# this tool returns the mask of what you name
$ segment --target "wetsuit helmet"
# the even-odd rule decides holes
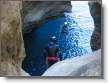
[[[57,40],[55,36],[51,36],[53,37],[50,37],[50,41],[55,42],[57,42]]]
[[[67,25],[67,22],[64,22],[64,25]]]

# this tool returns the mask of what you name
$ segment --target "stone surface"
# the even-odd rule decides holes
[[[19,76],[26,75],[28,74],[24,74],[21,68],[22,60],[24,59],[25,55],[25,50],[23,44],[22,34],[21,27],[21,16],[20,11],[22,7],[21,4],[22,4],[21,1],[6,1],[2,0],[1,3],[1,24],[0,31],[1,29],[0,34],[1,48],[0,52],[1,50],[0,61],[0,76]]]
[[[23,2],[23,8],[22,15],[23,19],[22,17],[23,21],[23,34],[29,33],[34,30],[34,29],[40,25],[45,21],[51,18],[54,18],[59,17],[64,15],[63,12],[66,11],[70,12],[71,10],[71,3],[69,1],[61,2],[63,1],[53,2],[53,4],[51,0],[51,2],[38,2],[40,1],[33,3],[35,2],[30,2],[27,1]],[[90,11],[93,18],[94,19],[95,29],[92,35],[91,40],[91,47],[93,51],[97,50],[101,48],[101,2],[91,2],[90,0],[89,5]]]
[[[40,1],[32,2],[34,1],[28,2],[29,1],[24,1],[23,4],[22,18],[23,20],[23,32],[24,34],[27,33],[31,32],[32,30],[40,25],[44,22],[51,18],[52,20],[52,18],[56,18],[62,16],[64,16],[64,13],[65,11],[70,12],[71,10],[71,2],[69,1]]]
[[[102,31],[101,26],[101,2],[89,2],[90,11],[93,18],[94,19],[95,29],[91,37],[91,47],[93,51],[95,51],[101,48],[101,29]]]
[[[22,7],[22,3],[19,1],[3,1],[3,3],[1,5],[2,9],[1,14],[1,19],[0,36],[0,41],[1,45],[0,52],[0,76],[24,76],[29,75],[21,69],[22,60],[24,59],[25,55],[25,51],[23,43],[22,34],[22,29],[24,34],[28,33],[32,31],[40,25],[45,21],[51,18],[56,18],[62,16],[64,16],[63,12],[66,11],[70,12],[71,8],[71,4],[69,1],[61,2],[60,1],[56,2],[35,2],[37,3],[31,2],[23,2],[23,11],[21,12]],[[92,36],[91,45],[93,51],[97,50],[101,48],[101,9],[101,5],[98,3],[89,3],[91,14],[94,20],[95,24],[95,30]],[[94,61],[93,63],[89,62],[85,64],[81,65],[79,64],[80,67],[75,71],[79,73],[73,73],[73,71],[71,71],[69,75],[82,75],[80,76],[89,75],[100,75],[100,54],[101,56],[100,51],[94,53],[92,54],[97,56],[87,56],[92,59],[89,59]],[[22,12],[22,16],[23,26],[21,31],[21,14]],[[86,71],[82,73],[77,71],[82,70],[83,70],[83,66],[84,67]],[[60,63],[62,62],[58,63],[56,64],[62,64]],[[78,60],[82,60],[84,59],[80,59]],[[70,67],[73,68],[73,67],[74,66]],[[76,64],[78,63],[77,61]],[[93,69],[94,71],[91,70]],[[97,71],[99,72],[94,72]],[[85,58],[87,58],[86,56]]]
[[[102,63],[101,65],[101,50],[99,50],[92,53],[90,53],[88,54],[83,56],[77,57],[71,59],[67,59],[56,63],[49,68],[43,75],[44,76],[100,76],[100,77],[102,76],[101,67]]]

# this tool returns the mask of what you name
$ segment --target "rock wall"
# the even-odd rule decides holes
[[[95,51],[101,48],[101,29],[102,31],[101,26],[101,2],[89,2],[90,11],[93,18],[94,19],[95,29],[92,35],[91,40],[91,47],[93,51]]]
[[[77,57],[71,59],[67,59],[56,63],[53,65],[46,71],[45,72],[42,76],[95,76],[102,77],[103,74],[101,68],[102,70],[101,65],[102,65],[101,62],[101,50],[99,50],[92,53],[90,53],[88,54],[83,56]]]
[[[22,60],[24,59],[25,55],[25,50],[23,44],[22,34],[21,27],[21,16],[20,12],[22,8],[22,4],[21,1],[7,1],[2,0],[2,1],[0,0],[1,4],[0,3],[1,9],[1,23],[0,32],[1,48],[0,63],[0,76],[14,76],[29,75],[25,73],[21,68]]]
[[[0,76],[4,76],[2,75],[9,76],[16,76],[27,75],[21,68],[22,60],[24,59],[25,55],[25,51],[23,43],[22,35],[22,31],[23,30],[23,34],[25,34],[31,32],[32,30],[40,25],[45,21],[51,18],[55,18],[57,17],[64,16],[63,12],[66,11],[70,12],[71,8],[71,4],[69,1],[61,2],[62,1],[54,2],[35,2],[37,3],[31,2],[26,2],[28,1],[23,2],[23,11],[21,12],[22,6],[22,2],[20,1],[10,1],[2,0],[1,8],[1,18],[0,37],[1,48],[0,49]],[[89,3],[91,14],[94,20],[95,24],[95,30],[92,36],[91,45],[91,46],[93,50],[94,51],[100,48],[101,48],[101,13],[101,5],[98,3]],[[22,13],[23,28],[21,29],[21,13]],[[1,3],[1,0],[0,1]],[[35,27],[34,26],[35,24]]]
[[[45,21],[46,21],[51,18],[52,20],[52,18],[56,18],[62,16],[64,16],[64,13],[65,11],[70,12],[71,10],[71,2],[69,1],[35,1],[37,2],[32,1],[28,2],[29,1],[24,1],[23,4],[22,18],[23,22],[23,33],[25,34],[31,32],[32,30],[40,25]]]
[[[45,21],[51,18],[54,18],[59,17],[64,15],[63,12],[66,11],[70,12],[71,10],[71,2],[69,1],[64,1],[66,2],[60,1],[54,2],[50,1],[48,2],[40,1],[34,2],[36,3],[32,2],[24,1],[23,4],[22,18],[23,24],[23,34],[29,33],[30,32],[34,30],[32,29],[34,29],[40,25]],[[89,5],[91,14],[94,20],[95,25],[95,29],[92,35],[91,40],[91,47],[93,51],[97,50],[101,48],[101,2],[97,2],[89,1]]]

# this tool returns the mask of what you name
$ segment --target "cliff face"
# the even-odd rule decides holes
[[[15,76],[26,75],[26,72],[25,75],[21,68],[21,64],[23,59],[25,56],[25,51],[23,45],[22,33],[21,28],[21,17],[20,13],[21,7],[22,9],[21,2],[19,1],[1,1],[1,28],[0,26],[1,32],[0,31],[1,40],[0,38],[1,42],[1,48],[0,63],[0,76]]]
[[[69,1],[39,1],[33,2],[35,1],[27,2],[29,1],[24,1],[23,4],[23,10],[22,12],[23,26],[24,24],[23,29],[23,33],[26,34],[24,33],[29,33],[31,31],[35,28],[42,24],[43,22],[51,18],[56,18],[62,16],[64,16],[64,13],[65,11],[70,12],[71,10],[71,2]]]

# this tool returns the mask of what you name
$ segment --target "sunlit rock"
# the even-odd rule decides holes
[[[102,66],[101,61],[101,50],[99,50],[92,53],[90,53],[88,54],[83,56],[77,57],[71,59],[67,59],[63,61],[58,62],[53,65],[46,71],[45,72],[42,76],[100,76],[102,75],[101,68],[101,64]]]
[[[21,1],[8,1],[4,0],[6,1],[1,0],[3,1],[2,4],[0,4],[2,8],[1,9],[1,20],[0,35],[1,46],[0,53],[1,51],[0,60],[0,76],[25,76],[28,74],[24,74],[24,72],[21,67],[22,61],[24,59],[25,55],[25,51],[23,45],[22,33],[21,28],[21,16],[20,12],[22,7],[21,4],[22,4]]]

